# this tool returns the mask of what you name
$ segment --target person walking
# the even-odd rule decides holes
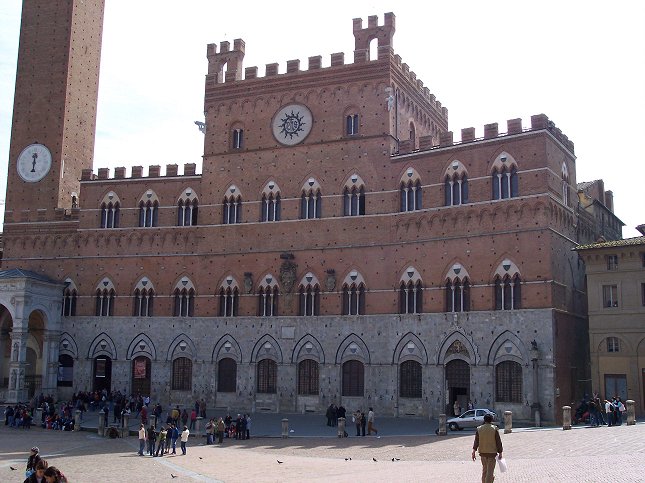
[[[198,410],[194,409],[191,411],[190,420],[190,430],[194,430],[197,417],[197,411]]]
[[[496,457],[500,459],[502,458],[503,447],[497,426],[492,424],[493,417],[489,414],[484,415],[484,424],[478,427],[476,433],[472,451],[472,460],[476,461],[476,451],[479,450],[479,454],[482,464],[482,483],[492,483],[494,480],[494,471],[496,463]]]
[[[371,435],[373,431],[376,435],[378,432],[377,428],[375,428],[374,423],[374,412],[372,407],[370,407],[368,412],[367,419],[368,429],[368,435]]]
[[[176,444],[177,440],[179,437],[179,433],[177,425],[173,424],[169,432],[171,443],[172,453],[170,454],[176,454]]]
[[[182,455],[186,455],[186,443],[187,443],[190,432],[187,426],[184,426],[183,432],[181,434],[181,445]]]
[[[146,431],[143,422],[140,426],[138,433],[139,443],[139,448],[138,455],[143,456],[144,454],[145,445],[146,437]]]

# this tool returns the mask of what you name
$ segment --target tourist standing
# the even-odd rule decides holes
[[[360,436],[361,424],[361,411],[360,409],[353,413],[352,419],[355,424],[356,428],[356,436]]]
[[[176,444],[177,440],[179,437],[179,433],[178,426],[174,424],[173,424],[170,431],[170,436],[172,449],[172,453],[170,454],[176,454]]]
[[[155,447],[156,435],[155,428],[152,424],[150,426],[147,433],[148,441],[148,452],[150,456],[154,456],[155,451]]]
[[[607,419],[607,424],[610,428],[613,424],[613,408],[612,404],[609,400],[605,400],[605,411]]]
[[[143,456],[145,447],[146,435],[145,425],[142,423],[140,426],[138,433],[139,443],[139,448],[138,455]]]
[[[250,439],[251,420],[251,418],[249,414],[247,414],[245,415],[246,427],[246,438],[247,440]]]
[[[183,432],[181,434],[181,446],[182,454],[186,456],[186,443],[187,443],[190,432],[187,426],[184,426]]]
[[[367,419],[368,427],[368,435],[371,435],[373,431],[376,435],[378,432],[377,428],[375,428],[374,423],[374,412],[372,407],[370,407],[368,413]]]
[[[492,417],[489,413],[484,416],[484,424],[478,427],[476,433],[472,451],[472,460],[476,461],[476,452],[478,449],[482,465],[482,483],[492,483],[494,479],[494,471],[497,457],[501,460],[503,449],[501,439],[499,435],[498,428],[492,424]]]

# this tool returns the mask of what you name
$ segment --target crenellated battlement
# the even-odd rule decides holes
[[[432,136],[421,136],[419,139],[419,147],[418,151],[423,151],[451,146],[461,145],[477,141],[487,140],[505,137],[532,131],[547,130],[574,155],[574,144],[545,114],[531,115],[531,126],[523,127],[522,118],[508,119],[506,132],[500,133],[498,123],[492,123],[484,125],[483,136],[477,138],[474,126],[461,129],[461,141],[454,141],[453,131],[448,131],[440,133],[439,140],[437,144]],[[411,141],[407,140],[401,142],[399,146],[399,152],[394,155],[410,154],[414,150]]]
[[[355,48],[353,54],[353,62],[346,64],[344,52],[331,53],[329,67],[323,67],[322,55],[308,56],[306,68],[301,63],[300,59],[287,60],[285,65],[281,70],[281,64],[274,62],[265,64],[264,78],[260,75],[258,66],[242,67],[245,53],[245,42],[241,39],[234,40],[232,50],[229,42],[224,41],[219,44],[219,49],[216,43],[207,45],[208,72],[206,79],[206,89],[228,88],[228,84],[270,78],[304,74],[314,72],[318,74],[330,72],[350,66],[370,65],[388,62],[395,76],[408,82],[413,89],[446,119],[448,112],[424,84],[410,68],[408,64],[404,63],[399,55],[395,55],[392,46],[393,37],[395,32],[395,14],[385,12],[383,24],[378,25],[378,15],[368,16],[367,28],[363,26],[362,18],[353,18],[353,34],[355,38]],[[377,42],[377,59],[370,59],[370,44],[373,40]]]
[[[82,172],[81,182],[129,179],[156,178],[188,176],[198,176],[195,163],[185,163],[184,166],[183,174],[179,175],[179,166],[176,164],[167,164],[165,174],[162,175],[160,165],[152,165],[148,167],[148,175],[144,176],[142,166],[133,166],[131,169],[131,176],[127,179],[125,167],[118,167],[114,168],[114,176],[110,178],[110,168],[98,168],[96,175],[92,169],[83,169]]]

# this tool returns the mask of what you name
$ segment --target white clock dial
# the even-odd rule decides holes
[[[41,144],[36,143],[25,147],[18,157],[17,162],[17,172],[24,181],[29,182],[37,182],[44,178],[48,173],[51,167],[52,161],[52,157],[48,148]]]
[[[274,136],[278,142],[285,145],[292,146],[298,144],[304,140],[310,132],[312,128],[313,118],[310,110],[303,105],[297,104],[290,104],[280,109],[275,115],[272,122],[272,129]]]

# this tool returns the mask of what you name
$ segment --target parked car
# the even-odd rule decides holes
[[[485,408],[479,408],[477,409],[469,410],[457,417],[451,418],[447,420],[447,425],[450,430],[462,430],[465,428],[475,428],[484,423],[484,416],[488,414],[492,415],[493,421],[497,421],[497,416],[495,412]]]

